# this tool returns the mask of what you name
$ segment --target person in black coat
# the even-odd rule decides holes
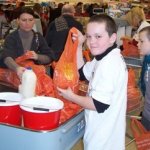
[[[74,16],[75,12],[75,8],[71,5],[67,4],[62,7],[62,9],[61,16],[56,18],[53,22],[50,23],[45,37],[48,44],[51,49],[52,49],[54,53],[54,57],[55,61],[58,61],[64,49],[64,48],[67,38],[69,30],[73,27],[77,28],[77,29],[83,33],[83,27],[81,23],[76,20],[75,20]]]

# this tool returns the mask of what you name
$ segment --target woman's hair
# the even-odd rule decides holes
[[[26,13],[32,15],[34,18],[35,16],[34,12],[31,8],[27,7],[22,7],[19,12],[18,15],[18,19],[22,14]]]
[[[129,11],[125,16],[125,18],[129,24],[131,27],[132,25],[132,21],[133,19],[131,15],[131,11]]]
[[[139,31],[139,33],[144,32],[146,32],[146,35],[149,41],[150,41],[150,26],[146,26],[148,27],[145,27]]]
[[[142,21],[145,20],[145,16],[144,11],[142,7],[133,7],[131,10],[131,16],[132,18],[136,17],[140,18],[138,19]]]
[[[109,36],[110,36],[114,33],[117,33],[117,26],[114,20],[114,19],[109,16],[104,14],[99,14],[101,15],[96,15],[92,16],[89,20],[89,23],[95,22],[98,23],[105,23],[106,31],[107,31]]]
[[[134,7],[130,10],[132,11],[129,11],[126,15],[126,19],[131,26],[133,25],[133,19],[136,18],[134,19],[138,18],[138,20],[136,21],[141,22],[144,20],[145,20],[145,16],[144,11],[142,7],[140,7],[136,6],[138,7]]]

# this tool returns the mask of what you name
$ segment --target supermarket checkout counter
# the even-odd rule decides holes
[[[31,130],[26,128],[4,124],[0,123],[0,149],[3,150],[70,150],[77,141],[82,138],[82,137],[84,133],[85,122],[84,117],[84,112],[83,110],[77,114],[64,123],[54,130],[46,131],[39,131]]]
[[[69,150],[83,137],[85,128],[84,112],[83,108],[77,112],[77,113],[67,120],[59,125],[59,127],[52,130],[44,131],[34,130],[21,126],[17,126],[4,123],[0,123],[0,150]],[[8,85],[0,82],[0,92],[17,92],[17,89],[15,89]]]

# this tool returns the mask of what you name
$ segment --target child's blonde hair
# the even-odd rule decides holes
[[[141,29],[139,33],[144,32],[146,32],[146,35],[149,41],[150,41],[150,26],[146,26],[148,27],[143,27],[145,28]]]

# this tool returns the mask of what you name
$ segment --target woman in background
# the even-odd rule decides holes
[[[141,7],[134,7],[130,10],[132,11],[130,11],[126,14],[125,18],[129,24],[132,28],[132,30],[131,37],[122,37],[125,38],[129,39],[134,45],[137,45],[138,39],[138,34],[141,29],[147,26],[150,26],[150,25],[146,20],[145,14],[143,8]]]
[[[16,58],[23,55],[27,52],[30,51],[32,61],[33,60],[39,64],[47,64],[51,62],[53,58],[51,51],[51,50],[48,46],[44,38],[41,34],[34,31],[32,29],[35,22],[34,15],[34,13],[32,9],[27,7],[24,7],[20,10],[19,15],[17,20],[18,22],[18,29],[8,35],[5,40],[4,45],[4,49],[1,57],[0,64],[1,67],[5,67],[10,69],[16,72],[19,77],[21,78],[23,71],[24,73],[25,68],[17,64],[15,61]]]

